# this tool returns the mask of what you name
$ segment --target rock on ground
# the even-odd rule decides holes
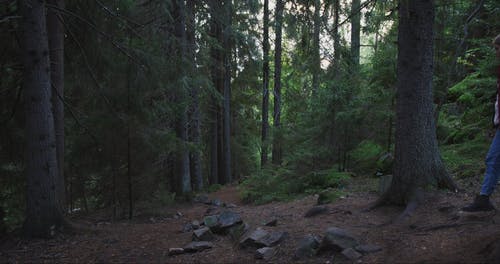
[[[270,247],[264,247],[256,250],[255,257],[257,259],[261,259],[268,260],[272,258],[276,252],[276,251],[274,248]]]
[[[304,259],[313,257],[316,254],[320,244],[319,238],[310,234],[298,241],[298,245],[294,255],[295,260],[296,259]]]
[[[349,248],[353,248],[359,245],[359,244],[356,238],[346,230],[336,227],[328,228],[324,237],[320,245],[320,250],[333,250],[340,251]]]

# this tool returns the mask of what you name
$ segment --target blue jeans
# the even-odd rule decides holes
[[[497,129],[492,143],[489,150],[485,161],[486,169],[484,178],[480,193],[482,195],[488,195],[488,196],[492,194],[497,184],[498,179],[500,174],[500,130]]]

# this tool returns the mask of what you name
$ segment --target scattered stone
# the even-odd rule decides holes
[[[219,213],[219,210],[217,208],[213,207],[210,207],[206,209],[205,214],[206,215],[214,215]]]
[[[267,247],[271,247],[276,245],[280,243],[280,242],[288,237],[288,233],[287,232],[283,232],[275,231],[277,232],[272,232],[265,236],[260,239],[257,240],[256,243]]]
[[[214,238],[213,234],[208,227],[205,227],[194,231],[193,234],[193,241],[212,241]]]
[[[255,246],[253,247],[258,247],[259,245],[257,241],[258,241],[265,237],[269,235],[269,233],[261,228],[257,228],[257,229],[247,235],[243,236],[239,243],[242,248],[250,247]]]
[[[178,211],[176,214],[178,217],[182,217],[184,215],[182,213]]]
[[[314,206],[314,207],[310,209],[305,213],[304,217],[310,217],[325,213],[327,212],[328,208],[329,207],[323,206]]]
[[[232,240],[234,241],[238,241],[249,229],[249,225],[246,223],[241,223],[231,227],[228,229],[228,233]]]
[[[195,196],[193,200],[194,202],[206,204],[211,204],[211,201],[208,196],[204,194],[200,194],[200,195]]]
[[[386,192],[390,186],[390,185],[392,181],[393,176],[391,175],[384,175],[379,178],[379,186],[378,188],[379,194],[382,194]]]
[[[221,213],[218,218],[218,222],[221,228],[226,228],[230,227],[234,225],[242,222],[241,216],[237,213],[230,211],[225,211]]]
[[[377,172],[378,172],[384,175],[388,174],[392,174],[393,170],[394,159],[393,155],[389,152],[385,152],[377,161]]]
[[[295,260],[296,259],[304,259],[312,257],[316,254],[320,244],[319,238],[310,234],[298,241],[298,245],[294,255]]]
[[[184,254],[184,248],[170,248],[168,252],[168,255],[171,256],[177,255]]]
[[[203,241],[195,241],[197,242],[192,242],[187,245],[183,248],[185,252],[197,252],[202,251],[206,249],[209,249],[213,247],[213,245],[211,242]]]
[[[264,248],[257,249],[255,256],[256,259],[262,259],[267,260],[271,259],[274,255],[276,251],[274,248],[270,247],[262,247]]]
[[[355,250],[351,248],[347,248],[342,251],[342,255],[343,255],[348,258],[348,259],[353,261],[358,259],[362,257],[362,255],[358,252]]]
[[[359,245],[355,247],[355,250],[363,254],[375,253],[376,252],[382,251],[382,247],[376,245],[364,244],[363,245]]]
[[[278,219],[276,218],[274,218],[264,223],[264,226],[273,226],[273,227],[277,225]]]
[[[228,203],[230,204],[225,204],[225,207],[230,208],[235,208],[238,206],[232,203]]]
[[[320,250],[331,250],[340,251],[349,248],[353,248],[359,245],[356,239],[350,233],[343,229],[335,227],[329,227],[323,239],[320,244]]]
[[[199,229],[201,225],[199,221],[197,220],[195,220],[191,222],[191,225],[194,230]]]
[[[218,215],[212,215],[210,216],[206,216],[203,221],[205,226],[211,229],[217,229],[219,226],[218,219]]]
[[[194,228],[192,224],[193,223],[188,223],[184,225],[182,229],[182,232],[185,233],[190,232],[194,230]]]
[[[219,207],[221,207],[223,204],[223,202],[219,199],[216,198],[212,200],[212,205]]]

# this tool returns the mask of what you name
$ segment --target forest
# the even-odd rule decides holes
[[[174,263],[295,262],[347,263],[356,262],[497,262],[500,258],[500,215],[465,215],[459,210],[478,194],[486,167],[485,158],[495,133],[494,120],[498,62],[492,41],[500,32],[500,3],[496,0],[182,0],[0,0],[0,262],[161,262]],[[492,194],[492,203],[500,206],[500,196]]]

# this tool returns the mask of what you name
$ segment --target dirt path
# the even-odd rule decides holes
[[[252,227],[261,226],[267,219],[278,218],[278,225],[270,229],[289,232],[289,237],[277,247],[277,252],[270,262],[287,263],[294,262],[293,256],[298,240],[308,234],[323,236],[328,227],[334,226],[346,229],[358,237],[362,243],[374,244],[383,247],[382,251],[363,256],[358,262],[367,263],[445,263],[498,262],[500,254],[500,214],[466,215],[460,214],[458,209],[470,198],[464,193],[437,192],[429,195],[425,203],[408,222],[400,225],[387,224],[400,213],[402,208],[392,207],[385,207],[366,213],[360,211],[377,198],[373,192],[360,192],[328,205],[328,213],[309,218],[302,217],[317,202],[313,196],[290,202],[276,202],[260,206],[242,205],[235,187],[226,187],[209,196],[239,206],[230,209],[242,215],[243,220]],[[161,216],[137,218],[132,222],[105,223],[87,220],[86,224],[94,226],[97,231],[73,235],[61,235],[52,240],[32,240],[10,239],[0,244],[0,262],[78,262],[93,263],[97,262],[136,263],[266,263],[261,260],[255,260],[253,250],[242,250],[226,236],[218,236],[214,242],[214,248],[197,253],[174,256],[167,256],[170,247],[181,247],[191,241],[191,232],[181,233],[182,227],[193,220],[200,220],[211,206],[197,203],[165,209]],[[311,259],[312,263],[350,263],[348,259],[327,252]],[[182,213],[180,217],[174,217],[178,212]],[[495,200],[495,204],[500,205],[500,200]]]

